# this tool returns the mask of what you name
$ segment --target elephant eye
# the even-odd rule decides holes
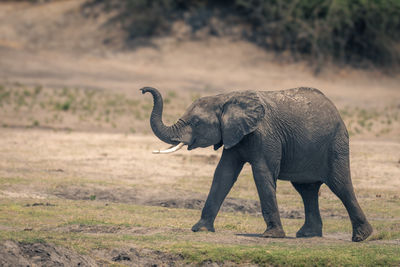
[[[192,126],[197,126],[199,124],[200,120],[198,117],[193,117],[190,123]]]

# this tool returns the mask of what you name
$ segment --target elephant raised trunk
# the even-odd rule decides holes
[[[169,153],[174,152],[181,148],[183,145],[178,141],[182,135],[184,131],[186,124],[183,120],[179,120],[174,124],[170,126],[165,125],[162,120],[163,104],[163,100],[161,94],[157,89],[150,87],[145,87],[141,89],[143,95],[148,92],[152,94],[154,104],[151,115],[150,122],[151,127],[155,135],[162,141],[173,145],[176,149],[172,147],[166,150],[158,150],[152,152],[154,153]]]

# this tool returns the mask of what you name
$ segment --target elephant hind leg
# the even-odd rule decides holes
[[[318,182],[316,183],[306,184],[292,183],[295,189],[298,191],[302,198],[304,204],[305,216],[305,222],[301,229],[296,233],[296,237],[313,237],[317,236],[322,237],[322,222],[319,210],[318,195],[319,189],[322,183]]]
[[[352,237],[352,241],[357,242],[365,240],[373,231],[371,226],[368,222],[357,200],[351,183],[342,183],[341,181],[337,181],[337,177],[336,179],[331,179],[334,181],[329,181],[327,184],[334,194],[337,195],[344,205],[349,215],[352,224],[353,232]]]
[[[373,231],[372,227],[367,220],[356,198],[351,180],[349,158],[349,154],[344,149],[344,154],[342,149],[338,149],[338,143],[334,148],[330,162],[330,170],[326,184],[331,190],[343,203],[349,215],[352,225],[353,230],[352,241],[356,242],[362,241],[369,237]]]

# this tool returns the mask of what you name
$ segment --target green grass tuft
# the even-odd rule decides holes
[[[200,263],[210,261],[221,263],[228,261],[236,263],[251,263],[263,266],[364,266],[393,266],[400,262],[400,248],[392,246],[360,245],[322,245],[309,247],[309,245],[301,246],[288,245],[280,243],[271,243],[267,245],[256,246],[230,245],[210,245],[206,243],[191,243],[187,242],[174,245],[170,250],[182,255],[189,262]]]

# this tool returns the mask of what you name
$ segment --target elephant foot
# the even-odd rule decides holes
[[[262,235],[262,237],[269,238],[283,238],[285,237],[285,233],[282,228],[276,227],[272,228],[268,228]]]
[[[318,237],[322,237],[322,225],[315,225],[311,226],[307,225],[303,225],[300,230],[296,233],[296,237],[299,238],[305,238]]]
[[[353,230],[352,242],[358,242],[362,241],[366,239],[372,234],[373,230],[372,226],[367,222],[364,222],[366,223],[360,225],[354,229]]]
[[[215,230],[213,224],[201,219],[200,221],[193,226],[191,230],[194,232],[203,231],[215,232]]]

